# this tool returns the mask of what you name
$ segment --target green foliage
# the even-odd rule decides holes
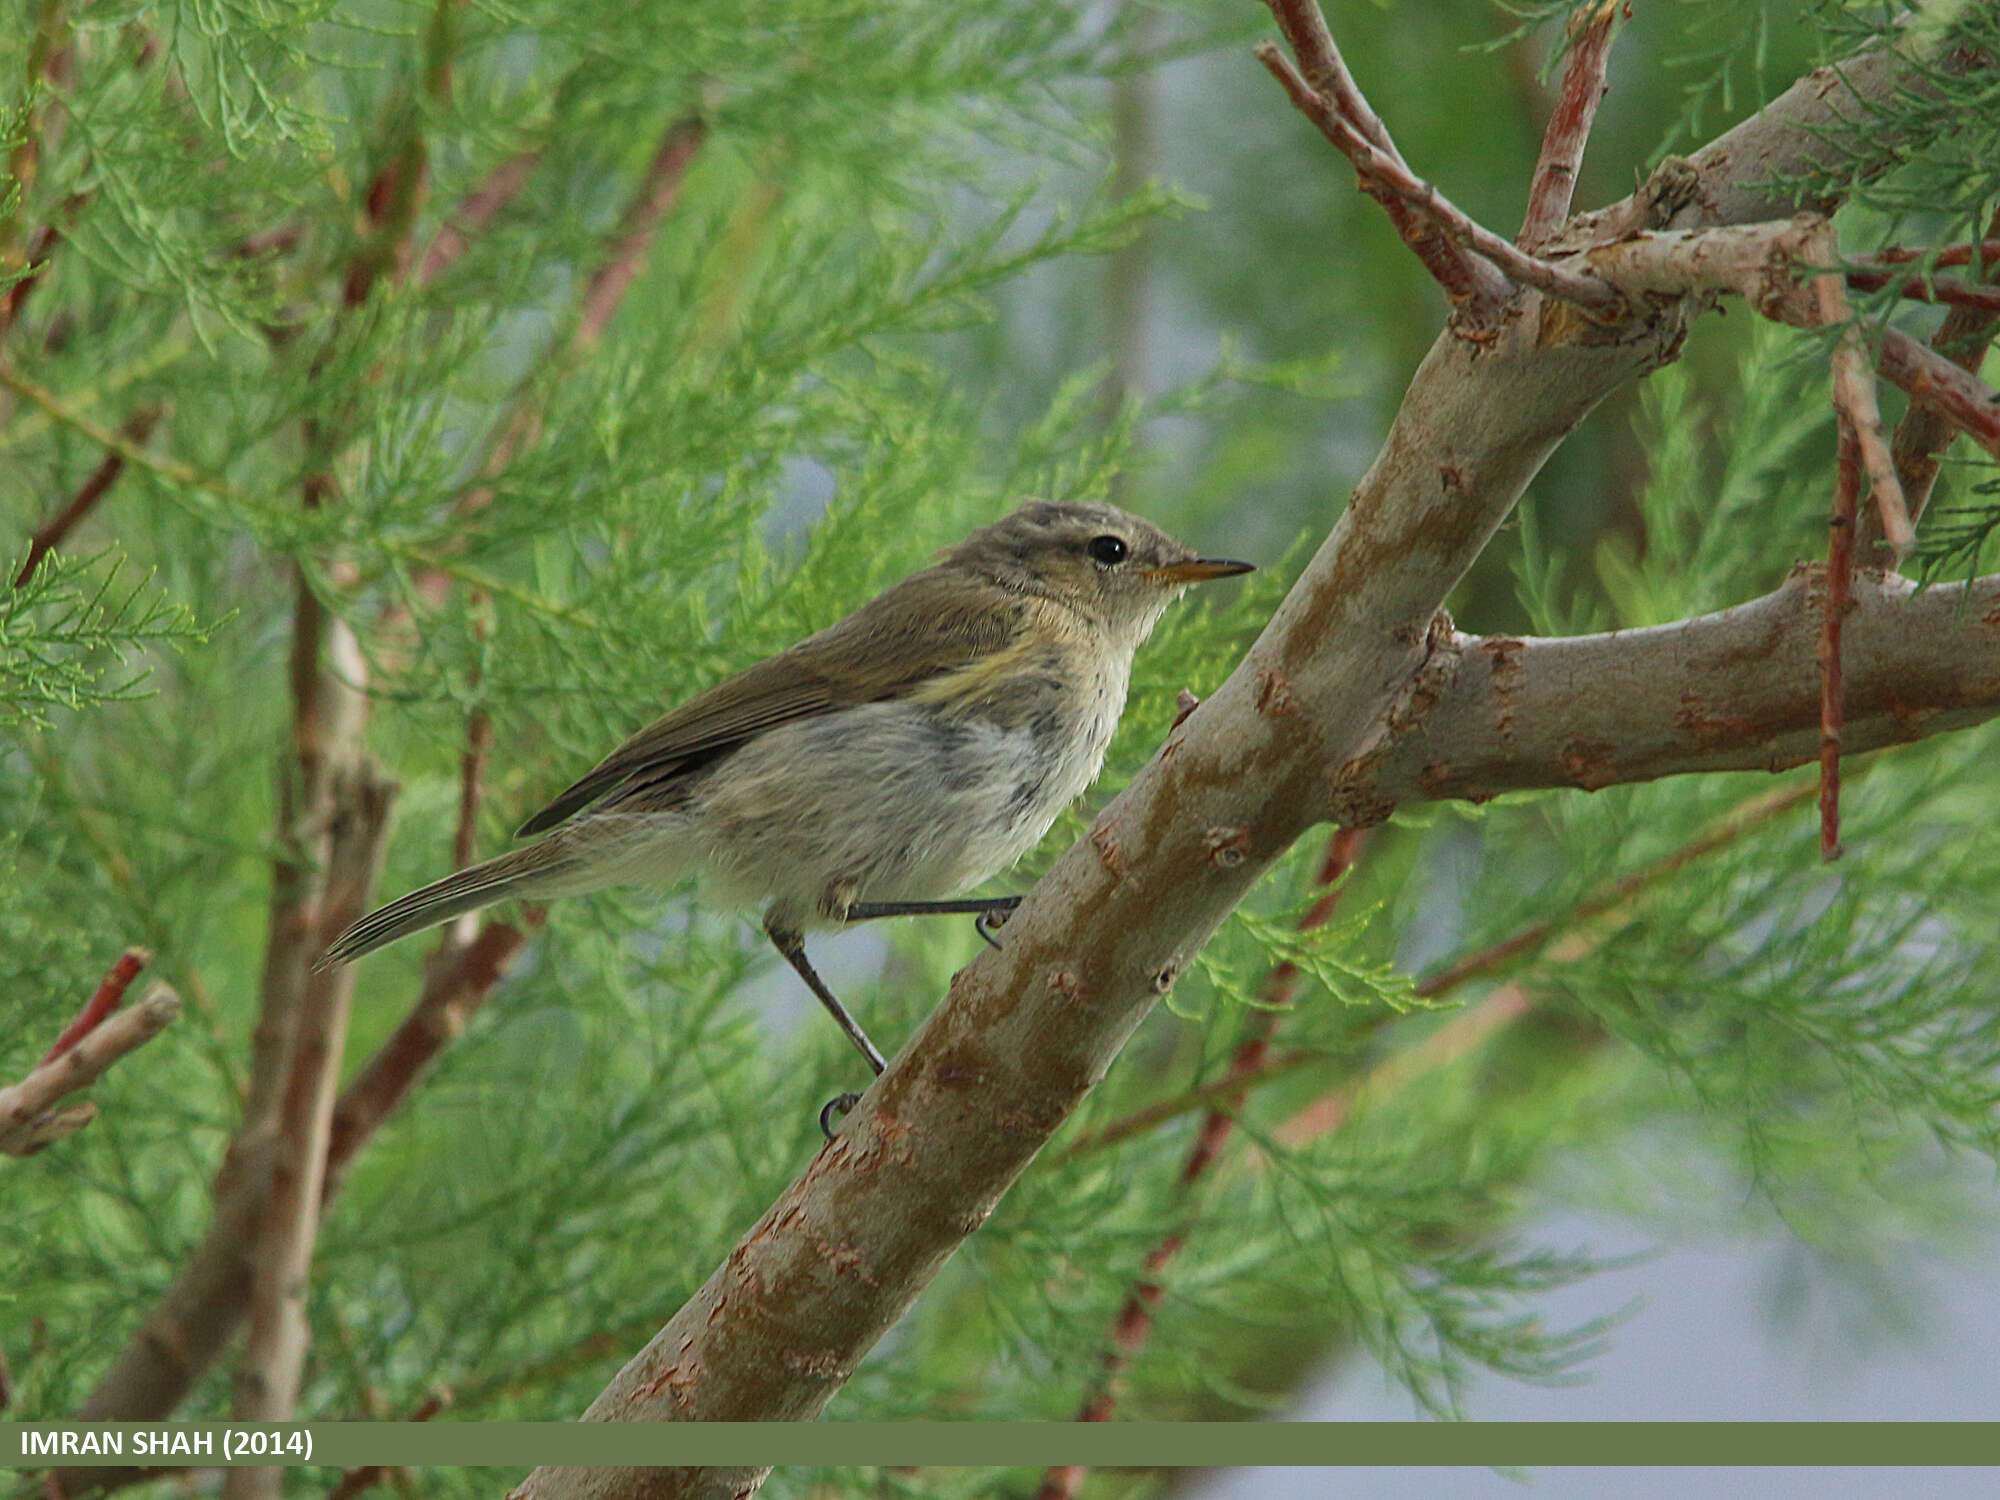
[[[0,594],[0,732],[50,728],[49,712],[130,700],[145,691],[149,669],[142,660],[149,649],[164,645],[199,643],[207,637],[189,609],[166,598],[146,578],[128,586],[120,582],[121,561],[103,554],[74,562],[54,553],[23,583]]]
[[[1051,0],[432,5],[273,3],[222,17],[199,5],[76,10],[74,78],[4,117],[47,141],[39,176],[0,216],[63,232],[0,356],[53,398],[0,411],[0,514],[26,535],[95,469],[101,433],[143,406],[165,408],[153,443],[30,583],[0,606],[0,1077],[23,1073],[125,943],[146,942],[190,1006],[176,1027],[97,1086],[103,1119],[60,1149],[4,1167],[12,1280],[0,1327],[27,1417],[71,1410],[207,1229],[212,1178],[237,1116],[265,941],[297,576],[357,637],[374,753],[402,783],[383,890],[433,879],[449,862],[474,716],[493,727],[477,836],[486,849],[632,727],[835,618],[1026,494],[1115,498],[1262,572],[1171,611],[1141,658],[1103,782],[1003,884],[1020,890],[1163,743],[1181,690],[1213,692],[1269,617],[1366,463],[1442,308],[1327,152],[1240,53],[1241,8],[1120,6],[1112,20]],[[1658,1223],[1746,1200],[1870,1267],[1996,1148],[1990,935],[2000,914],[1982,731],[1884,756],[1848,794],[1847,859],[1822,867],[1803,805],[1664,875],[1659,864],[1765,786],[1743,776],[1410,810],[1376,833],[1330,921],[1307,931],[1321,849],[1294,849],[1217,935],[1091,1099],[834,1403],[832,1417],[1070,1417],[1101,1367],[1111,1320],[1167,1233],[1182,1237],[1120,1412],[1207,1418],[1268,1410],[1329,1356],[1366,1356],[1430,1412],[1476,1411],[1478,1373],[1566,1379],[1614,1330],[1546,1327],[1541,1299],[1597,1263],[1539,1243],[1530,1210],[1546,1181],[1585,1162],[1603,1200]],[[358,1162],[321,1235],[306,1413],[408,1412],[441,1383],[467,1419],[567,1416],[705,1277],[817,1147],[816,1106],[857,1082],[854,1059],[740,917],[681,889],[560,902],[522,960]],[[1760,594],[1822,545],[1832,437],[1819,347],[1734,314],[1559,451],[1509,540],[1453,603],[1468,628],[1566,631],[1657,624]],[[1494,57],[1485,13],[1352,7],[1333,22],[1413,161],[1494,223],[1517,207],[1542,120]],[[1849,14],[1647,6],[1630,24],[1587,174],[1608,198],[1660,140],[1699,139],[1850,38]],[[1898,233],[1957,236],[1994,201],[1989,104],[1954,93],[1955,137],[1932,100],[1909,104],[1909,159],[1867,190],[1848,249]],[[892,1046],[920,1021],[979,942],[962,922],[814,941],[839,990]],[[663,143],[703,128],[611,321],[587,328],[582,296],[610,266]],[[1025,1494],[1022,1474],[782,1473],[769,1494]],[[1264,1037],[1284,1064],[1229,1104],[1236,1136],[1217,1171],[1182,1184],[1210,1085]],[[1113,195],[1108,95],[1151,79],[1162,184]],[[362,968],[350,1055],[378,1047],[421,984],[422,942]],[[1969,474],[1974,502],[1932,511],[1924,544],[1947,570],[1987,557],[1989,482]],[[384,167],[421,147],[425,181],[400,232]],[[1135,351],[1105,310],[1132,276],[1153,308]],[[0,29],[0,78],[27,76],[26,25]],[[475,195],[512,164],[518,191],[472,227]],[[227,1410],[227,1368],[215,1369],[187,1410]],[[426,1494],[488,1487],[473,1471],[421,1476]],[[1483,954],[1477,977],[1440,995],[1422,982]],[[1650,1142],[1680,1174],[1617,1170]],[[1163,1104],[1169,1117],[1108,1142],[1102,1133]]]

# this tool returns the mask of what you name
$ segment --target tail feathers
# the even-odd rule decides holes
[[[410,893],[368,915],[341,933],[328,947],[317,967],[324,968],[350,962],[404,937],[512,896],[533,894],[565,869],[570,862],[560,856],[552,860],[546,841],[470,867]]]

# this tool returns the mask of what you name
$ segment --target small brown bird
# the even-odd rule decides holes
[[[1132,659],[1168,604],[1193,582],[1250,572],[1251,564],[1200,557],[1144,520],[1105,504],[1030,502],[838,622],[695,697],[637,733],[520,827],[539,840],[414,891],[354,924],[329,947],[323,963],[342,963],[460,914],[513,896],[538,900],[619,885],[665,884],[698,869],[729,903],[765,903],[764,930],[879,1074],[885,1060],[811,967],[802,948],[806,930],[883,916],[945,911],[981,913],[982,928],[1020,898],[948,900],[1018,861],[1097,775],[1125,702]]]

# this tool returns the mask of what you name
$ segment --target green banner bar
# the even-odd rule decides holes
[[[0,1423],[0,1466],[287,1464],[510,1467],[540,1464],[674,1466],[1041,1466],[1053,1463],[1139,1468],[1368,1465],[1593,1466],[1781,1465],[1984,1465],[2000,1463],[2000,1424],[1912,1423],[992,1423],[843,1423],[665,1424],[335,1422],[266,1426],[220,1423]]]

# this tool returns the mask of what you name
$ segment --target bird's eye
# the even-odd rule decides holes
[[[1105,534],[1094,538],[1087,544],[1086,551],[1096,562],[1109,566],[1118,564],[1126,558],[1128,551],[1127,543],[1117,535]]]

